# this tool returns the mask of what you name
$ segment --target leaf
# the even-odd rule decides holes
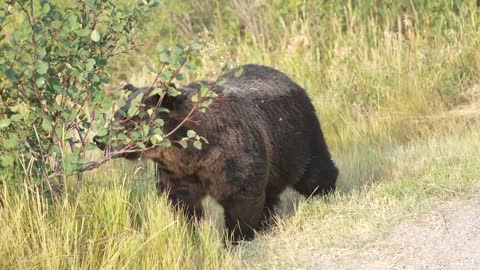
[[[0,159],[0,165],[3,167],[9,167],[13,165],[14,163],[14,157],[10,156],[2,156]]]
[[[42,59],[46,56],[46,52],[47,53],[45,48],[43,47],[41,47],[37,49],[37,59]]]
[[[202,148],[202,143],[199,141],[194,141],[194,143],[193,144],[196,149],[201,150]]]
[[[11,123],[11,119],[7,118],[3,119],[1,119],[0,122],[0,129],[8,127]]]
[[[24,117],[20,114],[15,114],[11,116],[10,119],[14,122],[16,122],[22,119]]]
[[[36,71],[41,75],[43,75],[47,73],[49,67],[48,63],[42,61],[38,61],[37,64]]]
[[[66,130],[64,133],[64,139],[67,140],[68,140],[73,138],[73,135],[71,131]]]
[[[153,116],[154,112],[155,114],[155,109],[153,108],[151,108],[147,110],[147,113],[150,117]]]
[[[141,142],[137,142],[135,145],[139,148],[141,149],[145,149],[146,148],[145,144]]]
[[[56,128],[55,129],[55,133],[59,139],[60,137],[61,141],[62,139],[63,141],[64,131],[62,128],[58,127]]]
[[[75,32],[78,36],[83,37],[85,37],[89,35],[90,34],[91,34],[90,30],[86,28],[87,29],[80,29]]]
[[[243,68],[239,68],[235,73],[234,75],[237,79],[238,78],[244,73],[244,69]]]
[[[62,150],[61,149],[58,145],[53,145],[51,151],[52,149],[52,153],[58,154],[62,154]]]
[[[124,25],[120,24],[116,24],[118,25],[115,25],[112,27],[115,32],[122,32],[124,28]]]
[[[12,149],[17,147],[18,145],[18,140],[14,137],[10,137],[9,139],[5,140],[4,145],[5,149]]]
[[[159,108],[158,112],[165,113],[170,113],[170,110],[166,108],[160,107],[160,110]]]
[[[155,0],[151,0],[150,2],[149,0],[148,6],[152,8],[157,7],[161,4],[159,2]]]
[[[167,69],[168,70],[164,70],[161,74],[162,75],[160,75],[162,79],[167,81],[170,80],[171,77],[173,73],[172,71]]]
[[[191,46],[191,48],[195,50],[199,50],[203,48],[203,45],[196,42],[193,42]]]
[[[157,73],[157,72],[153,66],[149,65],[146,66],[148,71],[152,73]]]
[[[213,102],[213,100],[211,99],[207,99],[203,101],[201,105],[201,107],[205,108],[212,104]]]
[[[147,125],[142,123],[142,128],[143,134],[144,136],[148,136],[150,129],[149,131],[149,126]]]
[[[45,3],[42,7],[42,13],[46,14],[50,11],[51,7],[49,3]]]
[[[102,67],[107,65],[108,63],[108,61],[107,60],[103,58],[100,58],[96,60],[97,64],[96,62],[97,66],[102,66]],[[107,81],[105,78],[105,83],[107,83]]]
[[[6,71],[6,75],[8,79],[12,82],[16,82],[17,80],[17,76],[14,70],[12,69],[7,69]]]
[[[178,144],[180,144],[183,148],[187,148],[188,147],[188,143],[185,141],[179,141]]]
[[[182,93],[173,87],[168,87],[167,92],[168,95],[174,97],[175,97],[181,94]]]
[[[191,99],[193,103],[194,102],[195,103],[199,101],[198,93],[194,95],[193,95]]]
[[[187,133],[187,137],[189,138],[193,138],[197,135],[195,131],[193,130],[188,130]]]
[[[178,56],[182,54],[183,53],[183,49],[180,46],[176,45],[171,48],[172,55]]]
[[[117,137],[117,139],[123,142],[128,142],[129,140],[129,138],[124,134],[118,134]]]
[[[91,41],[98,42],[100,41],[100,34],[95,28],[91,33],[90,38],[93,40]]]
[[[161,52],[168,52],[169,50],[168,46],[166,46],[166,45],[162,43],[158,43],[157,48],[159,51],[159,52],[163,53]]]
[[[179,64],[184,65],[186,64],[187,60],[188,59],[184,56],[180,56],[179,61],[178,60]]]
[[[168,53],[164,52],[162,54],[161,52],[159,59],[161,63],[170,63],[171,61],[171,59]]]
[[[104,128],[101,128],[96,131],[96,135],[100,137],[106,136],[108,133],[108,129]]]
[[[171,146],[171,141],[167,139],[163,141],[162,141],[160,145],[159,146],[168,148],[169,147]]]
[[[131,101],[130,106],[127,112],[127,116],[130,116],[128,117],[135,115],[138,111],[138,109],[142,101],[144,94],[142,93],[140,93]]]
[[[160,119],[157,119],[153,122],[157,125],[155,126],[162,127],[164,126],[164,120]]]
[[[162,135],[163,137],[163,133],[162,129],[161,129],[157,127],[157,128],[154,129],[150,132],[153,134],[155,134]]]
[[[80,28],[78,21],[78,20],[77,16],[72,14],[72,15],[69,16],[67,20],[68,26],[71,31],[74,31]]]
[[[227,81],[227,79],[225,78],[221,78],[223,79],[219,79],[216,84],[218,85],[222,85],[226,83]]]
[[[73,152],[63,157],[63,166],[64,172],[68,173],[72,173],[78,170],[80,167],[82,163],[82,159],[77,151],[74,150]]]
[[[152,136],[151,139],[152,143],[154,144],[158,144],[163,141],[163,137],[159,134],[156,134]]]
[[[121,99],[117,101],[117,106],[120,108],[126,105],[126,101],[122,99]],[[129,93],[126,93],[127,97]],[[121,112],[123,111],[119,111],[117,112]]]
[[[85,145],[85,149],[88,151],[94,150],[97,149],[97,148],[96,144],[92,143],[88,143]]]
[[[202,85],[200,89],[200,95],[201,97],[205,97],[210,90],[210,88],[206,86]]]
[[[29,106],[25,103],[20,103],[10,108],[13,112],[16,112],[22,115],[24,119],[27,119],[30,113],[31,107]]]
[[[218,94],[212,91],[210,91],[209,93],[208,91],[207,97],[211,98],[215,98],[218,97]]]
[[[136,114],[138,110],[138,104],[137,106],[133,106],[129,107],[128,111],[127,112],[127,116],[130,117]]]
[[[113,100],[112,99],[108,97],[104,97],[101,103],[101,108],[107,110],[111,108],[112,108],[113,104]]]
[[[85,64],[86,71],[89,72],[93,70],[96,63],[96,61],[95,60],[90,58],[89,60],[88,58]]]
[[[36,82],[36,86],[40,88],[44,86],[45,84],[45,78],[41,77],[37,79]]]
[[[185,78],[185,76],[183,74],[179,73],[176,75],[176,79],[180,81],[184,80]]]
[[[153,96],[159,94],[163,94],[164,89],[163,91],[163,89],[159,87],[155,87],[150,94],[150,96]]]
[[[172,53],[170,57],[170,62],[168,62],[172,65],[176,65],[180,62],[179,61],[178,62],[179,58],[177,54],[173,53]]]
[[[48,133],[50,133],[52,131],[53,127],[51,123],[51,121],[46,118],[43,118],[42,125],[41,123],[42,129]]]

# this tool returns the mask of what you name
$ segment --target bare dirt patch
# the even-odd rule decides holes
[[[480,269],[480,199],[473,200],[448,202],[413,221],[401,224],[394,228],[391,234],[386,240],[373,243],[361,250],[334,249],[318,253],[307,268],[312,269],[430,269]]]

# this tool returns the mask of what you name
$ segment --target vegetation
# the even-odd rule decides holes
[[[152,164],[117,160],[86,174],[82,186],[68,177],[62,199],[52,204],[41,195],[31,192],[29,185],[2,185],[0,268],[107,268],[212,269],[249,267],[254,268],[288,268],[305,266],[319,248],[334,247],[361,248],[364,244],[386,234],[391,226],[444,200],[470,197],[480,181],[480,141],[478,120],[480,112],[480,10],[475,1],[432,0],[418,1],[391,0],[387,1],[213,0],[191,1],[162,1],[159,7],[144,13],[145,17],[140,23],[142,30],[133,32],[138,44],[135,50],[115,56],[106,67],[109,81],[102,89],[109,92],[128,82],[138,85],[150,85],[156,76],[147,67],[161,67],[161,60],[150,56],[156,54],[158,42],[172,45],[198,40],[204,45],[195,64],[199,67],[186,73],[186,81],[207,77],[215,78],[228,61],[234,64],[259,63],[279,68],[306,88],[317,109],[326,138],[341,171],[338,194],[327,199],[303,199],[290,192],[285,194],[277,226],[254,241],[224,250],[222,242],[218,209],[212,201],[208,201],[207,219],[195,228],[170,213],[165,198],[155,195]],[[12,176],[8,170],[0,174],[3,184],[13,180],[22,184],[22,174]],[[101,154],[93,151],[86,153],[85,160],[93,160]],[[67,7],[68,1],[57,1],[60,7]],[[6,35],[5,40],[10,41],[14,36]]]
[[[184,76],[180,69],[193,66],[185,62],[193,55],[198,55],[199,44],[193,43],[185,48],[177,46],[172,47],[158,46],[160,66],[157,70],[150,66],[150,71],[157,75],[148,90],[129,101],[130,110],[126,111],[122,121],[111,121],[113,97],[103,91],[102,87],[108,82],[106,67],[112,57],[132,50],[136,44],[132,36],[141,16],[159,4],[155,1],[118,5],[114,2],[94,1],[81,1],[77,4],[62,8],[47,1],[8,1],[0,11],[0,29],[6,28],[9,38],[2,44],[0,73],[4,79],[0,83],[0,133],[3,138],[0,142],[0,166],[11,171],[13,175],[18,173],[35,182],[41,181],[53,192],[52,178],[60,183],[54,187],[62,188],[66,176],[76,173],[80,181],[83,171],[97,167],[113,156],[146,148],[147,141],[151,147],[169,147],[172,142],[169,137],[175,130],[163,132],[163,119],[155,119],[160,112],[169,111],[159,105],[162,99],[149,110],[140,105],[151,96],[165,94],[175,97],[181,93],[171,86],[173,80],[182,81]],[[92,133],[96,133],[99,143],[108,142],[112,149],[104,160],[85,163],[85,151],[97,149],[91,138]],[[202,111],[211,103],[215,95],[205,86],[196,97],[196,108]],[[178,141],[185,148],[191,140],[196,148],[201,148],[203,139],[191,130],[189,136]],[[135,117],[134,126],[127,130],[122,123]],[[15,28],[9,25],[15,16],[23,17]],[[126,101],[116,97],[116,105],[122,107]]]

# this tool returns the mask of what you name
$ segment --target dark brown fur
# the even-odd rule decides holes
[[[158,192],[169,191],[168,196],[173,203],[182,207],[189,217],[201,217],[202,211],[201,200],[208,194],[224,207],[226,228],[234,240],[254,238],[254,230],[260,229],[262,224],[273,211],[280,194],[289,185],[305,196],[326,194],[334,190],[338,171],[332,160],[326,144],[313,106],[305,91],[281,72],[268,67],[255,65],[242,66],[243,74],[237,78],[234,74],[239,69],[234,69],[223,76],[228,81],[221,86],[215,86],[214,91],[221,93],[225,88],[232,92],[225,96],[221,95],[204,113],[198,113],[175,134],[181,138],[189,128],[210,140],[200,151],[190,147],[186,149],[176,146],[145,151],[141,156],[158,162]],[[163,106],[169,107],[172,111],[166,118],[165,131],[171,130],[185,117],[192,107],[191,96],[198,91],[200,83],[194,83],[178,89],[184,94],[179,97],[166,99]],[[155,104],[159,97],[153,97],[145,103]],[[131,158],[138,158],[140,154],[125,156]],[[136,89],[129,85],[135,91],[145,91],[145,89]],[[129,108],[121,108],[125,111]]]

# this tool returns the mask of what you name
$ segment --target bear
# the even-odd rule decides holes
[[[166,133],[176,128],[172,141],[186,136],[189,129],[209,140],[200,150],[190,147],[184,148],[174,143],[171,147],[156,147],[137,152],[124,154],[120,156],[131,160],[144,158],[153,160],[157,165],[158,182],[157,187],[159,193],[166,193],[172,205],[176,205],[191,219],[201,218],[203,214],[201,201],[208,194],[223,207],[226,233],[234,242],[253,239],[256,231],[265,227],[274,212],[274,208],[279,201],[279,196],[288,186],[305,196],[330,194],[335,190],[337,177],[339,172],[328,149],[313,105],[305,90],[282,72],[266,66],[250,64],[232,69],[221,76],[222,85],[207,81],[194,82],[182,87],[175,87],[182,94],[176,97],[155,95],[144,101],[143,110],[154,108],[161,97],[161,106],[170,110],[169,114],[158,114],[165,122],[164,129]],[[187,121],[183,121],[194,105],[192,98],[203,85],[208,85],[218,96],[205,112],[197,112]],[[129,108],[130,101],[140,93],[146,93],[150,87],[138,88],[129,84],[124,87],[132,92],[126,105],[115,114],[116,121],[123,121]],[[94,140],[100,149],[105,149],[105,144],[97,136]]]

